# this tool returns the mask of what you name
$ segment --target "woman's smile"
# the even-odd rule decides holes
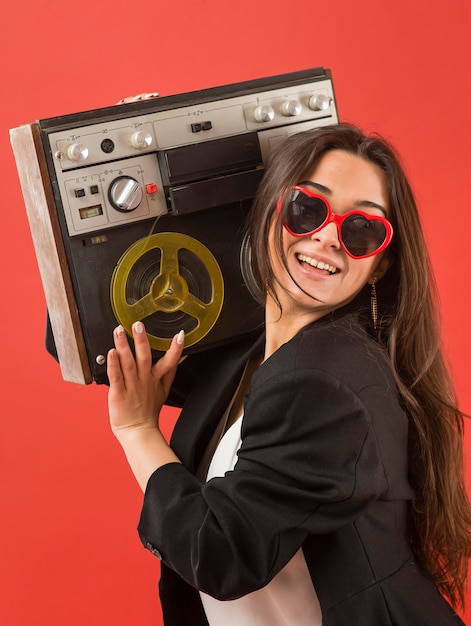
[[[323,275],[328,275],[335,274],[338,268],[327,261],[320,260],[316,260],[316,258],[300,253],[299,252],[296,256],[301,265],[308,265],[309,267],[317,269],[318,271],[322,271]]]

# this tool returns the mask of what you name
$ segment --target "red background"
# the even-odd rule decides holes
[[[7,626],[156,626],[161,621],[156,592],[158,562],[140,547],[135,530],[142,497],[108,428],[105,387],[83,387],[62,381],[58,367],[43,349],[45,304],[8,135],[9,128],[40,119],[109,105],[126,95],[155,90],[165,95],[322,65],[332,70],[341,119],[384,133],[401,151],[419,200],[442,298],[444,341],[464,411],[471,412],[469,294],[471,214],[469,185],[470,107],[470,59],[471,5],[468,0],[417,0],[317,3],[307,0],[291,3],[221,2],[217,0],[131,3],[107,0],[46,4],[20,0],[4,4],[0,26],[2,200],[0,262],[1,273],[0,450],[0,624]],[[176,415],[166,413],[167,429]]]

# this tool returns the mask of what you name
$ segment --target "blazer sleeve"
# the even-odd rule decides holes
[[[192,586],[219,599],[234,599],[264,586],[277,574],[301,546],[308,533],[318,534],[330,532],[350,522],[372,501],[385,492],[386,482],[368,410],[360,398],[344,383],[324,372],[312,369],[284,372],[255,383],[246,402],[243,425],[243,441],[235,469],[202,485],[182,464],[168,464],[159,469],[151,476],[146,489],[139,527],[140,541]]]

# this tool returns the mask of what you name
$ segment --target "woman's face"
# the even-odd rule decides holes
[[[274,224],[278,217],[276,213],[270,233],[269,246],[271,262],[276,279],[275,290],[282,307],[282,317],[295,315],[304,325],[346,304],[353,299],[374,275],[378,279],[385,273],[388,264],[384,253],[361,259],[351,258],[341,246],[336,224],[332,222],[310,236],[296,237],[283,228],[283,246],[288,272],[281,260],[274,241]],[[388,217],[390,210],[385,175],[375,164],[342,150],[333,150],[323,155],[314,170],[303,181],[311,181],[309,187],[328,201],[334,213],[339,215],[357,209],[372,215]]]

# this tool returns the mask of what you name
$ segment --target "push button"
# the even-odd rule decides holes
[[[82,188],[76,188],[74,191],[75,197],[80,198],[84,197],[86,194],[85,195],[85,190]]]
[[[146,185],[146,193],[149,195],[156,193],[158,190],[158,188],[157,184],[153,183],[151,183]]]
[[[197,133],[201,131],[207,131],[212,129],[212,122],[209,120],[201,122],[191,124],[191,129],[193,133]]]

